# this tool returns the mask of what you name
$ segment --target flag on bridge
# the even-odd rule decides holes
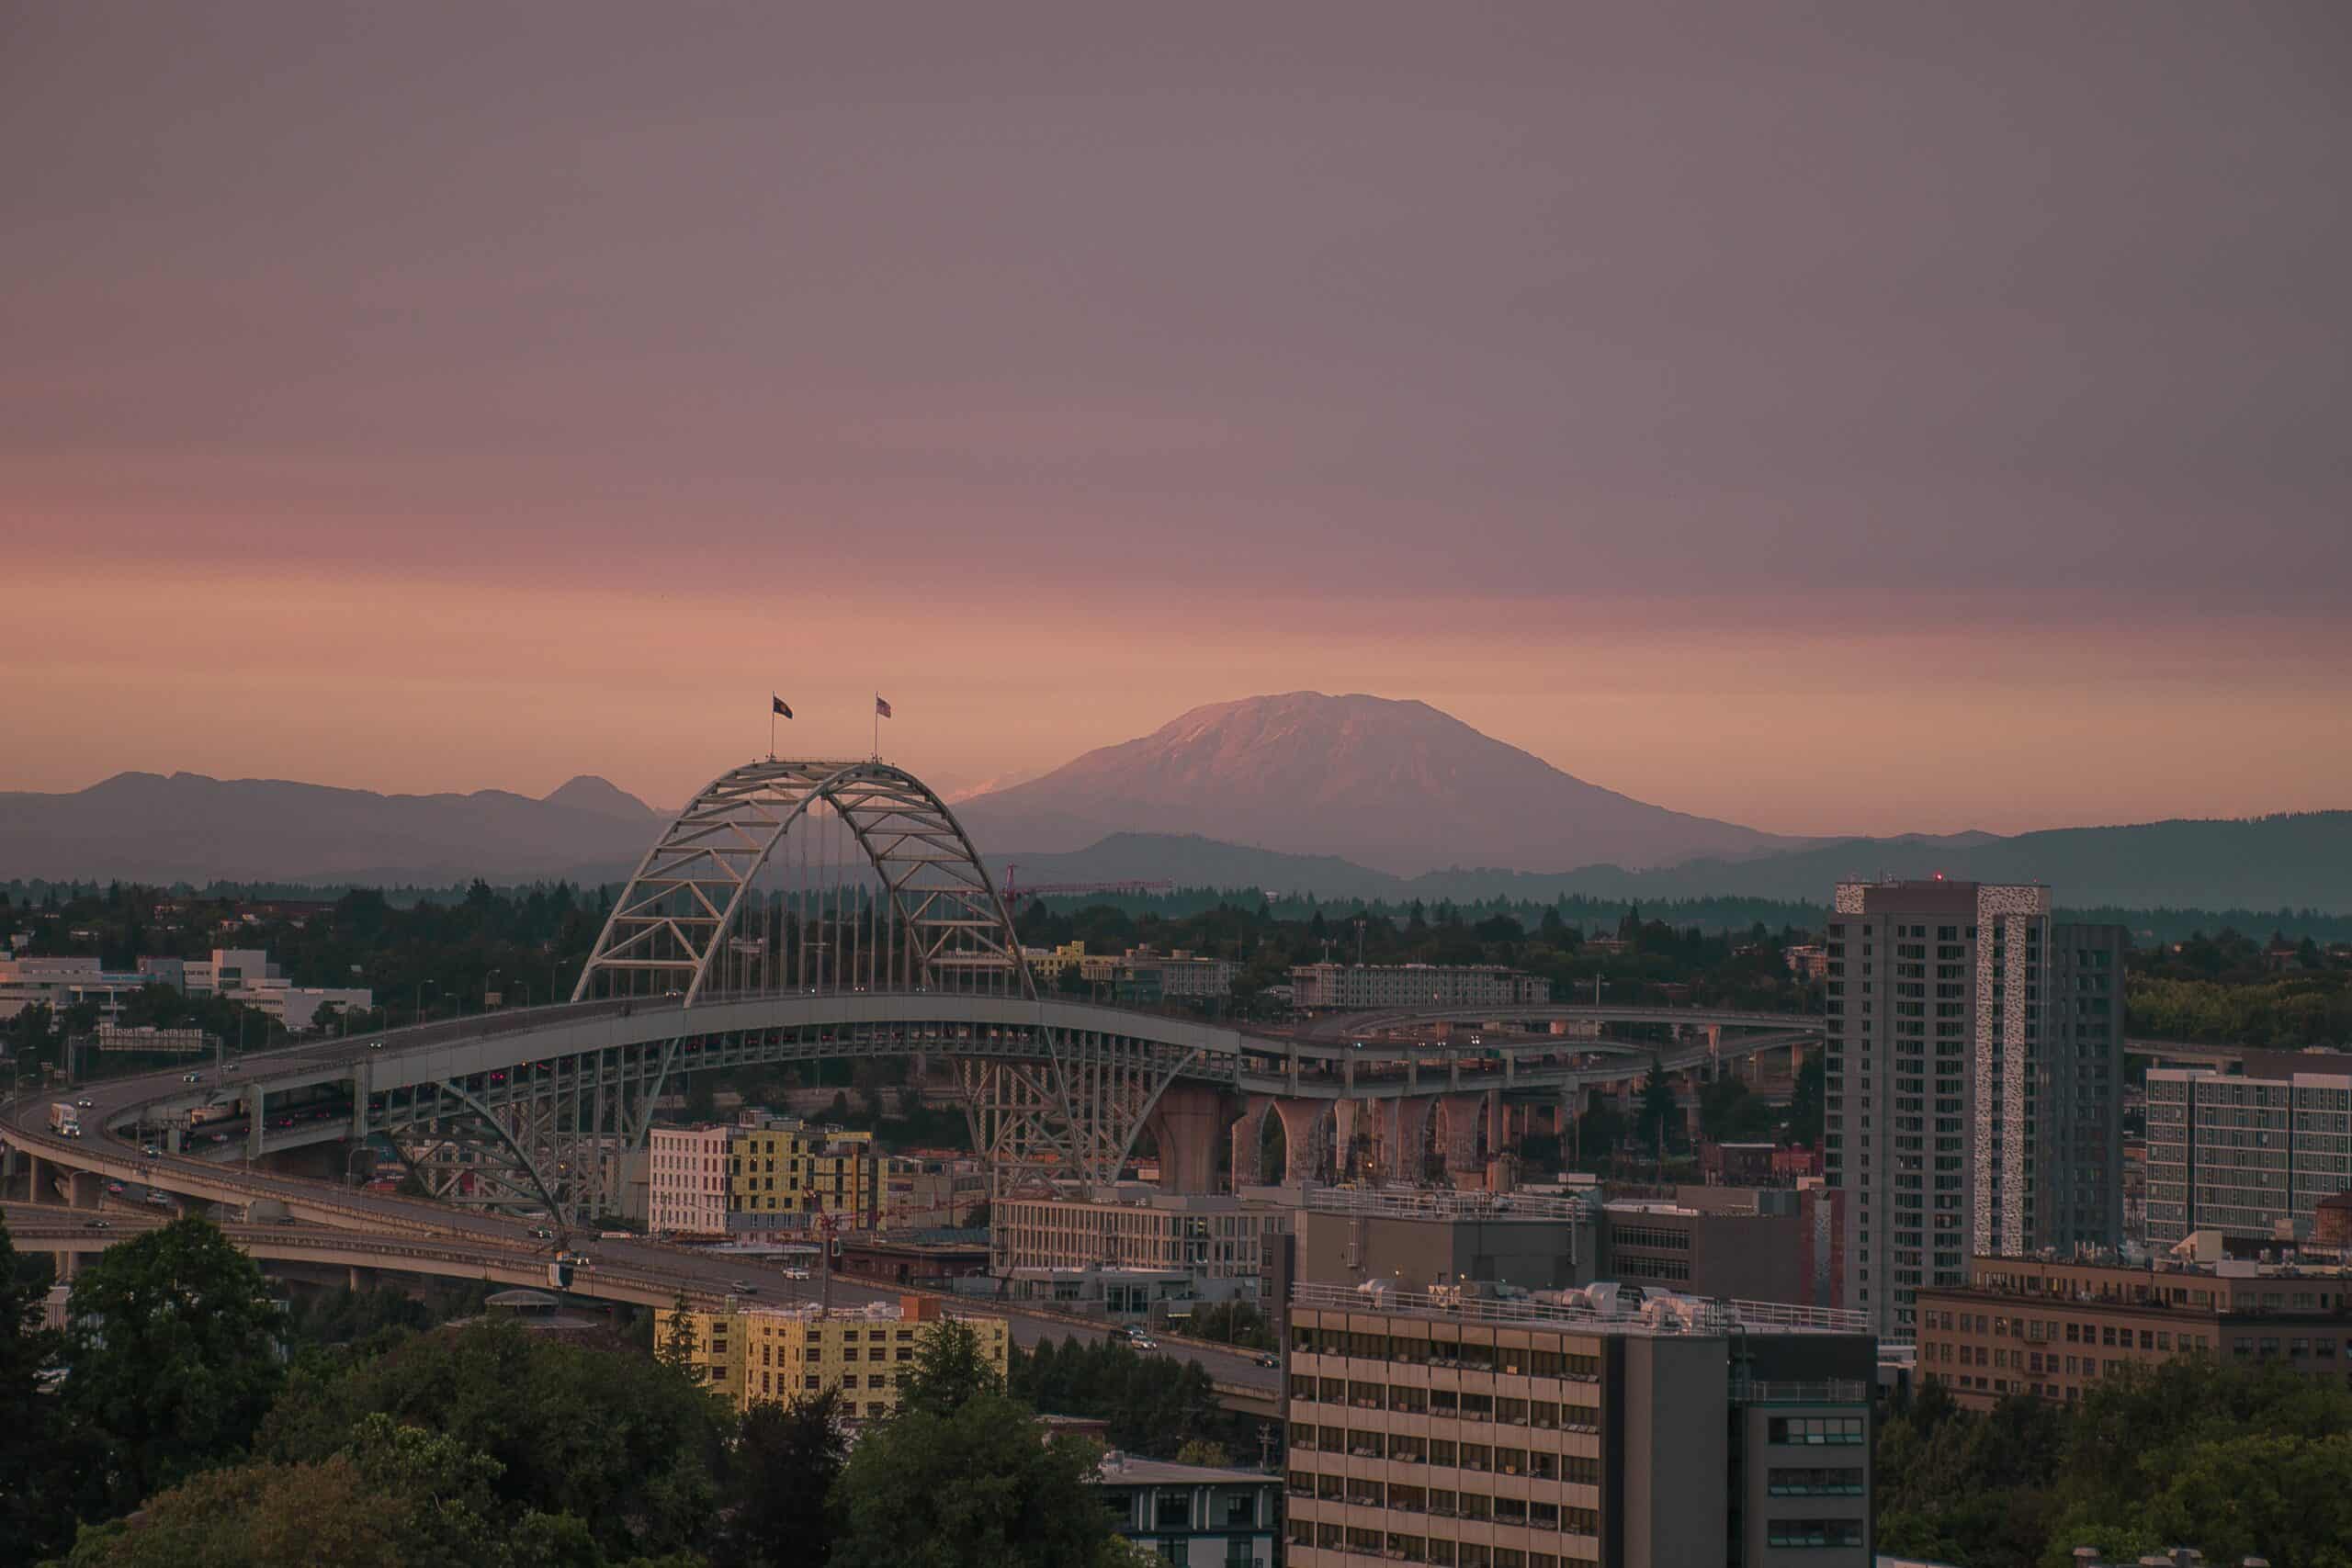
[[[876,698],[876,712],[877,716],[886,718],[893,716],[891,705],[888,701],[883,699],[877,694]]]
[[[772,693],[772,713],[791,719],[794,716],[792,711],[781,697]]]

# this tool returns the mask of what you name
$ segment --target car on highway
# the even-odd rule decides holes
[[[201,1074],[191,1072],[184,1075],[182,1079],[183,1083],[194,1084],[201,1081]]]
[[[85,1229],[105,1229],[111,1228],[111,1222],[101,1218],[95,1218],[85,1222]]]
[[[1279,1369],[1282,1363],[1279,1356],[1272,1353],[1261,1353],[1253,1358],[1255,1366],[1270,1369]]]
[[[554,1233],[551,1228],[535,1225],[529,1228],[528,1235],[535,1239],[548,1240],[554,1239]]]
[[[236,1073],[242,1070],[242,1062],[232,1062],[227,1065],[224,1070],[229,1073]]]
[[[78,1108],[86,1109],[93,1107],[94,1101],[87,1098],[82,1098],[75,1101]]]
[[[384,1043],[380,1041],[374,1041],[369,1043],[368,1049],[374,1051],[379,1051],[384,1049]]]
[[[151,1143],[142,1145],[141,1149],[142,1155],[150,1158],[160,1157],[161,1150],[157,1145]]]
[[[782,1270],[784,1277],[791,1280],[808,1280],[812,1277],[809,1269],[800,1267],[788,1267]]]
[[[119,1195],[125,1192],[124,1183],[111,1180],[106,1183],[106,1190],[109,1194]]]
[[[729,1289],[737,1294],[752,1295],[759,1293],[759,1287],[753,1282],[739,1279],[729,1281]]]
[[[169,1206],[171,1200],[167,1195],[158,1190],[151,1189],[144,1194],[144,1201],[152,1205],[162,1206]]]
[[[1159,1348],[1158,1342],[1148,1336],[1138,1332],[1130,1331],[1126,1337],[1126,1341],[1130,1348],[1139,1351],[1155,1351]]]
[[[216,1144],[224,1144],[228,1142],[227,1134],[216,1132],[207,1135],[209,1142]]]

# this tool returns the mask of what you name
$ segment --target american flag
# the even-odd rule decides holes
[[[876,700],[876,712],[878,716],[887,718],[893,716],[891,705],[887,700],[880,698],[877,694]]]

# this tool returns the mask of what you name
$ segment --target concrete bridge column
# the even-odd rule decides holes
[[[71,1206],[76,1209],[96,1209],[101,1206],[104,1195],[104,1178],[96,1172],[74,1171],[70,1177]]]
[[[1431,1115],[1437,1102],[1435,1096],[1408,1096],[1385,1102],[1384,1135],[1379,1152],[1379,1168],[1383,1179],[1408,1185],[1418,1184],[1421,1178]]]
[[[1321,1178],[1329,1159],[1331,1124],[1326,1101],[1284,1099],[1274,1101],[1273,1109],[1281,1122],[1285,1136],[1285,1164],[1283,1179],[1286,1185]]]
[[[1165,1089],[1147,1122],[1159,1150],[1160,1190],[1170,1193],[1204,1193],[1214,1191],[1216,1184],[1216,1139],[1222,1124],[1222,1098],[1213,1086],[1192,1083],[1172,1083]]]
[[[28,1179],[28,1201],[34,1203],[50,1203],[55,1201],[55,1194],[50,1185],[51,1175],[48,1163],[36,1155],[28,1155],[26,1158]]]
[[[53,1266],[53,1277],[57,1282],[64,1283],[72,1281],[78,1277],[83,1255],[79,1250],[66,1249],[52,1253]]]
[[[1231,1127],[1231,1169],[1234,1187],[1267,1185],[1268,1174],[1263,1168],[1262,1150],[1265,1119],[1276,1103],[1272,1096],[1250,1095],[1239,1120]]]
[[[374,1288],[378,1282],[378,1269],[353,1264],[347,1269],[347,1284],[350,1291],[356,1294]]]
[[[1486,1168],[1480,1150],[1481,1132],[1489,1115],[1489,1100],[1499,1097],[1476,1092],[1451,1095],[1443,1096],[1445,1169],[1456,1188],[1485,1186]]]
[[[1352,1176],[1356,1137],[1360,1132],[1369,1134],[1373,1126],[1370,1108],[1352,1099],[1343,1099],[1332,1102],[1333,1122],[1332,1126],[1335,1177],[1342,1182]]]

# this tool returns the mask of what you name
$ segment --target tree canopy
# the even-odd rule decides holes
[[[2122,1561],[2183,1542],[2197,1546],[2214,1562],[2257,1555],[2301,1568],[2352,1568],[2352,1392],[2276,1363],[2247,1366],[2188,1357],[2150,1368],[2128,1367],[2106,1375],[2072,1408],[2016,1395],[1983,1415],[1962,1410],[1935,1383],[1882,1426],[1876,1458],[1880,1548],[1951,1562],[1964,1568],[2072,1567],[2074,1549],[2088,1545]]]
[[[284,1379],[278,1340],[284,1325],[257,1265],[203,1218],[185,1217],[107,1248],[74,1281],[70,1298],[70,1373],[63,1385],[62,1412],[105,1458],[87,1482],[107,1506],[118,1510],[240,1452],[251,1442]]]
[[[40,1325],[46,1274],[17,1255],[4,1216],[0,1216],[0,1562],[27,1562],[62,1544],[72,1527],[70,1476],[59,1449],[56,1401],[41,1391],[40,1375],[62,1348],[58,1337]]]
[[[982,1392],[946,1412],[905,1408],[864,1437],[852,1452],[839,1485],[843,1524],[832,1558],[836,1564],[891,1563],[900,1568],[1061,1568],[1097,1562],[1111,1533],[1108,1517],[1090,1485],[1100,1456],[1094,1445],[1065,1436],[1041,1441],[1029,1407],[1000,1392]]]
[[[305,1367],[269,1419],[259,1444],[264,1456],[290,1463],[319,1462],[345,1449],[371,1414],[449,1436],[500,1465],[495,1492],[509,1506],[586,1520],[598,1549],[616,1558],[685,1549],[700,1540],[714,1508],[730,1421],[722,1404],[669,1367],[627,1353],[537,1339],[509,1320],[489,1319],[465,1327],[408,1337],[383,1354],[335,1366]]]

